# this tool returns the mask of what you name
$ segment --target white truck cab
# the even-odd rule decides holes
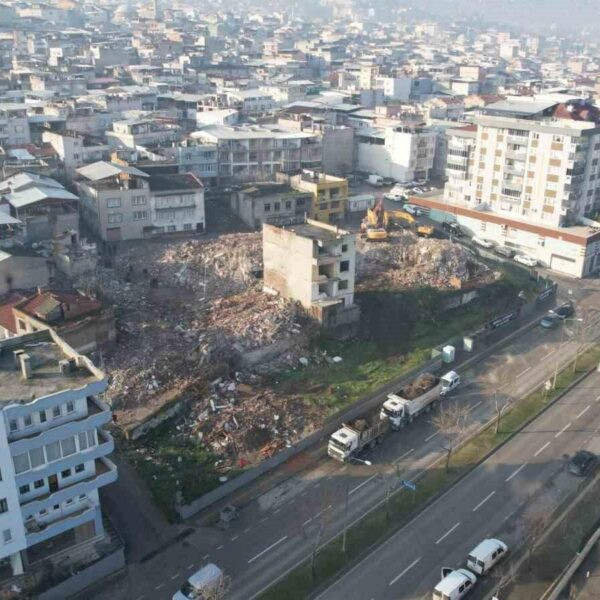
[[[443,376],[440,380],[440,395],[443,396],[447,394],[454,389],[460,384],[460,377],[456,371],[450,371]]]
[[[220,586],[222,587],[224,582],[224,575],[222,570],[216,565],[212,563],[208,563],[189,577],[180,589],[173,595],[172,600],[200,600],[217,592]]]
[[[456,569],[442,568],[442,574],[443,578],[434,589],[433,594],[433,600],[459,600],[468,594],[471,590],[476,582],[476,577],[473,573],[466,569]]]
[[[353,431],[347,427],[343,427],[331,434],[328,446],[328,455],[338,460],[345,461],[357,449],[359,440],[358,435]]]
[[[478,575],[484,575],[498,562],[506,555],[508,548],[506,544],[500,540],[496,539],[485,539],[472,550],[467,559],[467,567]]]

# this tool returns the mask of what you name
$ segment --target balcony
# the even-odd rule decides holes
[[[95,474],[86,478],[77,481],[72,484],[54,491],[35,498],[21,505],[21,511],[24,520],[28,517],[42,510],[83,494],[87,494],[99,488],[114,482],[117,478],[117,469],[115,464],[108,459],[103,457],[95,460]]]
[[[65,515],[54,521],[46,523],[38,522],[34,520],[26,524],[26,541],[28,547],[47,540],[78,526],[94,520],[96,512],[96,507],[88,501],[80,509]]]
[[[523,161],[526,159],[527,155],[526,149],[524,147],[523,150],[521,150],[507,149],[505,155],[508,158]]]
[[[320,266],[331,265],[337,263],[340,259],[341,253],[337,253],[334,251],[328,251],[330,252],[319,253],[317,257],[313,258],[313,266]]]

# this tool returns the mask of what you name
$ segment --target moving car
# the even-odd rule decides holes
[[[537,261],[535,258],[522,254],[518,254],[513,257],[514,261],[529,267],[533,267],[537,265]]]
[[[442,225],[442,229],[448,233],[456,237],[463,237],[463,233],[460,227],[457,223],[451,222],[444,222]]]
[[[560,306],[550,311],[562,320],[572,316],[575,311],[573,304],[570,302],[566,302]]]
[[[471,239],[472,243],[473,243],[481,247],[488,249],[494,248],[494,243],[486,239],[477,237],[478,236],[475,236]]]
[[[580,450],[572,457],[568,464],[568,471],[577,476],[583,477],[589,474],[595,466],[597,462],[597,458],[595,454],[585,450]]]
[[[506,555],[508,548],[506,544],[500,540],[496,539],[485,539],[472,550],[467,559],[467,567],[477,575],[483,575],[487,572]]]
[[[473,573],[466,569],[461,568],[455,570],[443,567],[442,572],[443,579],[435,586],[433,593],[433,600],[459,600],[465,596],[473,587],[476,582],[476,577]]]
[[[540,326],[544,328],[551,329],[555,328],[561,323],[561,318],[557,315],[552,312],[554,311],[550,311],[540,320]]]
[[[224,575],[222,570],[215,564],[209,563],[193,574],[188,579],[178,591],[173,595],[172,600],[200,600],[211,593],[215,593],[224,583]]]

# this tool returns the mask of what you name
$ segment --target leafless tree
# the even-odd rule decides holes
[[[552,514],[549,510],[541,509],[537,509],[537,510],[526,513],[523,518],[523,542],[527,545],[528,559],[529,563],[531,563],[532,554],[541,536],[546,529]]]
[[[504,561],[494,567],[494,568],[490,573],[493,578],[497,581],[495,595],[496,597],[500,598],[500,594],[503,588],[504,588],[512,582],[516,580],[518,568],[516,562],[507,557]]]
[[[464,433],[467,427],[467,418],[469,410],[467,406],[455,403],[444,405],[431,420],[431,422],[439,434],[445,439],[441,446],[446,453],[446,460],[445,467],[448,472],[454,441]]]
[[[498,398],[498,394],[494,393],[495,408],[496,414],[495,430],[495,434],[498,434],[499,432],[500,423],[503,412],[508,408],[510,402],[504,402]]]
[[[222,600],[226,597],[229,590],[231,586],[231,579],[228,575],[224,575],[219,582],[213,589],[204,591],[202,592],[203,596],[206,600]]]

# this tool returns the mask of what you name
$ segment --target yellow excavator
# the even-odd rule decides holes
[[[384,241],[388,239],[388,232],[393,229],[397,228],[413,230],[419,237],[431,237],[434,233],[434,229],[432,226],[418,225],[414,216],[407,212],[400,210],[385,210],[383,206],[383,201],[381,200],[371,209],[367,209],[367,213],[361,224],[361,232],[366,235],[367,241]]]

